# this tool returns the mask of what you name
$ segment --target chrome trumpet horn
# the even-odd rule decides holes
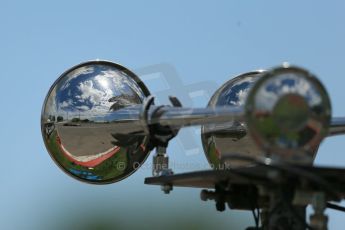
[[[229,151],[251,156],[257,156],[264,155],[263,151],[255,142],[249,133],[245,122],[237,121],[220,124],[208,124],[201,127],[201,138],[204,151],[206,157],[213,168],[217,169],[225,164],[234,167],[244,165],[248,165],[248,162],[241,161],[227,158]],[[242,74],[231,79],[222,85],[212,96],[208,104],[210,108],[233,106],[244,110],[244,107],[249,91],[255,83],[262,75],[265,71],[263,69]]]
[[[92,183],[110,183],[124,178],[132,173],[133,169],[126,167],[131,162],[143,162],[148,155],[148,137],[144,135],[134,135],[130,137],[125,135],[117,134],[117,130],[131,133],[137,133],[136,126],[140,126],[139,121],[135,124],[128,126],[127,124],[131,119],[131,114],[117,113],[113,112],[131,105],[141,105],[146,97],[150,95],[149,91],[136,75],[121,65],[105,61],[95,61],[80,64],[71,68],[60,76],[50,89],[45,101],[42,112],[41,120],[42,134],[47,148],[54,161],[67,173],[77,179]],[[123,119],[121,123],[113,124],[116,119]]]
[[[265,156],[295,163],[312,164],[319,145],[323,138],[328,135],[328,131],[331,114],[331,104],[326,91],[317,78],[305,70],[300,68],[285,65],[268,71],[254,71],[240,75],[227,82],[215,92],[207,106],[212,107],[220,107],[233,106],[246,111],[245,122],[238,121],[221,124],[209,124],[202,127],[202,141],[205,153],[210,164],[215,167],[225,165],[233,167],[248,165],[248,162],[228,158],[227,155],[238,153],[248,157],[260,157]]]
[[[46,146],[52,158],[66,173],[79,180],[90,183],[101,184],[117,182],[132,174],[146,159],[150,151],[156,147],[166,148],[169,142],[178,132],[180,128],[193,125],[203,125],[203,142],[210,162],[215,163],[226,156],[214,158],[210,150],[220,148],[219,139],[224,138],[227,152],[276,156],[285,160],[292,160],[296,157],[301,158],[307,163],[311,163],[317,146],[326,135],[330,121],[331,110],[328,95],[318,80],[307,72],[299,68],[283,66],[267,72],[255,72],[241,76],[251,79],[246,91],[240,91],[238,104],[219,100],[227,89],[233,87],[236,80],[229,82],[215,94],[208,108],[184,108],[176,98],[171,98],[172,105],[155,106],[149,91],[140,79],[132,72],[121,65],[106,61],[90,61],[78,65],[63,73],[50,89],[43,106],[41,121],[42,134]],[[235,139],[241,141],[247,139],[243,144],[251,143],[253,150],[246,151],[235,144]],[[246,134],[251,132],[252,138]]]

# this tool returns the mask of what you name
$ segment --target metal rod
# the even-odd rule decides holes
[[[328,136],[332,136],[345,134],[345,117],[336,117],[332,118],[329,130],[329,132]]]
[[[228,123],[234,121],[245,121],[243,108],[227,106],[228,107],[202,108],[187,108],[164,106],[162,107],[154,106],[149,107],[148,125],[159,124],[163,126],[178,127],[183,127],[210,124],[217,124]],[[131,126],[130,122],[136,121],[140,120],[139,116],[140,112],[140,105],[129,107],[113,112],[117,114],[117,120],[124,122]],[[335,117],[331,119],[328,137],[345,134],[345,117]],[[233,125],[231,127],[225,126],[217,127],[215,126],[213,131],[220,130],[218,131],[244,132],[245,127],[241,126],[241,129]],[[141,130],[137,122],[135,122],[131,125],[137,127],[135,130],[139,131],[138,128]],[[124,130],[122,131],[126,132],[128,131]]]
[[[145,124],[150,125],[158,124],[162,126],[169,126],[178,129],[182,127],[210,124],[221,124],[233,121],[240,121],[244,120],[244,111],[242,108],[234,107],[201,108],[185,108],[165,106],[150,106],[148,109],[148,115],[145,122],[141,121],[142,117],[140,114],[142,113],[141,104],[120,109],[112,112],[112,120],[108,126],[111,126],[114,133],[143,135],[147,134],[145,131]]]
[[[242,108],[227,106],[229,107],[204,108],[189,108],[167,107],[163,107],[162,110],[157,117],[153,116],[149,123],[150,124],[159,123],[160,125],[174,127],[181,127],[202,125],[209,124],[216,124],[228,122],[236,120],[236,121],[240,121],[244,120],[244,111]]]

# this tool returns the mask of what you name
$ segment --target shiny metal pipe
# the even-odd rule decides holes
[[[185,108],[166,106],[151,106],[148,110],[148,114],[147,121],[141,123],[142,115],[141,117],[142,110],[141,105],[135,105],[111,112],[111,117],[113,118],[110,122],[109,126],[112,126],[113,132],[118,134],[127,135],[147,135],[145,125],[153,125],[168,126],[172,129],[179,129],[183,127],[194,126],[209,124],[219,124],[237,121],[244,121],[244,115],[245,113],[243,108],[235,107],[234,106],[210,108]]]
[[[230,134],[230,133],[235,136],[238,135],[247,135],[249,132],[246,126],[239,122],[234,124],[230,123],[231,125],[229,126],[225,125],[219,126],[216,125],[212,127],[210,127],[208,131],[211,133],[222,135],[223,134]],[[326,137],[330,137],[338,135],[344,135],[345,133],[345,117],[333,117],[330,124],[328,134]]]
[[[336,117],[332,118],[329,130],[329,132],[328,136],[342,135],[345,134],[345,117]]]
[[[240,121],[244,120],[244,115],[245,113],[243,108],[230,106],[226,107],[206,108],[188,108],[166,107],[162,108],[162,113],[157,118],[153,117],[149,122],[149,124],[153,124],[158,123],[163,126],[167,126],[180,128],[181,127],[202,125],[209,124],[216,124],[220,123],[236,121]]]

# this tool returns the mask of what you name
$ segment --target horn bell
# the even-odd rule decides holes
[[[137,76],[126,68],[118,64],[106,61],[89,61],[73,67],[62,74],[49,90],[42,109],[41,122],[42,135],[47,149],[51,157],[63,171],[74,178],[84,182],[96,184],[105,184],[119,181],[131,175],[145,160],[149,153],[147,135],[140,133],[141,129],[140,124],[129,123],[131,114],[127,113],[115,112],[128,107],[140,106],[145,98],[149,96],[150,92]],[[135,109],[132,115],[138,117]]]
[[[327,92],[319,80],[307,71],[301,68],[286,65],[266,71],[256,71],[243,74],[227,82],[214,93],[207,107],[225,107],[230,106],[245,110],[245,118],[219,124],[207,124],[202,127],[201,136],[203,147],[207,158],[212,168],[218,169],[222,167],[240,167],[253,165],[247,161],[231,158],[235,153],[251,159],[257,157],[268,157],[274,160],[302,164],[312,164],[317,152],[320,143],[328,133],[331,117],[331,104]]]
[[[234,153],[244,154],[253,157],[263,155],[263,150],[259,148],[248,132],[246,123],[242,120],[236,120],[219,124],[208,124],[201,127],[201,138],[204,151],[211,167],[215,169],[221,169],[225,164],[231,167],[235,167],[247,165],[249,163],[239,160],[228,159],[227,156]],[[211,98],[207,106],[211,108],[222,107],[236,107],[243,110],[246,100],[248,94],[253,85],[260,77],[265,70],[259,70],[242,74],[233,78],[222,85],[214,94]]]

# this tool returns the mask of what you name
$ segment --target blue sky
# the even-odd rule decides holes
[[[213,218],[222,230],[232,225],[235,219],[244,220],[242,229],[252,220],[248,213],[238,212],[216,213],[212,203],[199,202],[199,190],[176,188],[173,194],[165,197],[157,188],[142,184],[145,176],[150,176],[152,170],[143,168],[126,181],[106,186],[91,186],[75,181],[61,172],[46,153],[40,132],[40,114],[43,101],[51,85],[60,74],[72,66],[84,61],[98,58],[119,62],[141,75],[153,93],[159,96],[165,95],[161,88],[174,88],[168,81],[181,83],[189,89],[203,84],[214,89],[237,74],[255,69],[269,68],[286,61],[308,69],[320,78],[327,88],[332,99],[333,115],[345,115],[344,99],[345,31],[345,1],[302,1],[220,1],[100,1],[18,1],[0,0],[0,35],[1,81],[0,102],[2,106],[0,117],[3,122],[0,133],[2,148],[2,164],[0,199],[1,206],[0,223],[1,229],[52,229],[62,223],[72,226],[74,217],[91,217],[97,213],[114,213],[126,227],[131,221],[129,214],[138,220],[149,219],[156,214],[167,219],[170,212],[187,213]],[[325,140],[320,149],[315,163],[324,165],[345,166],[345,158],[342,151],[344,136]],[[188,155],[179,140],[174,140],[169,151],[174,162],[207,163],[204,155],[198,150]],[[190,106],[206,106],[209,96],[192,92],[188,94],[181,88],[174,93]],[[341,229],[342,215],[329,211],[331,229]],[[199,136],[189,137],[201,146]],[[183,133],[196,133],[196,129],[187,129]],[[157,98],[161,102],[165,102],[167,98]],[[167,80],[164,76],[179,78]],[[150,207],[150,212],[140,213]],[[175,171],[188,171],[182,168]],[[187,95],[195,95],[192,99]]]

